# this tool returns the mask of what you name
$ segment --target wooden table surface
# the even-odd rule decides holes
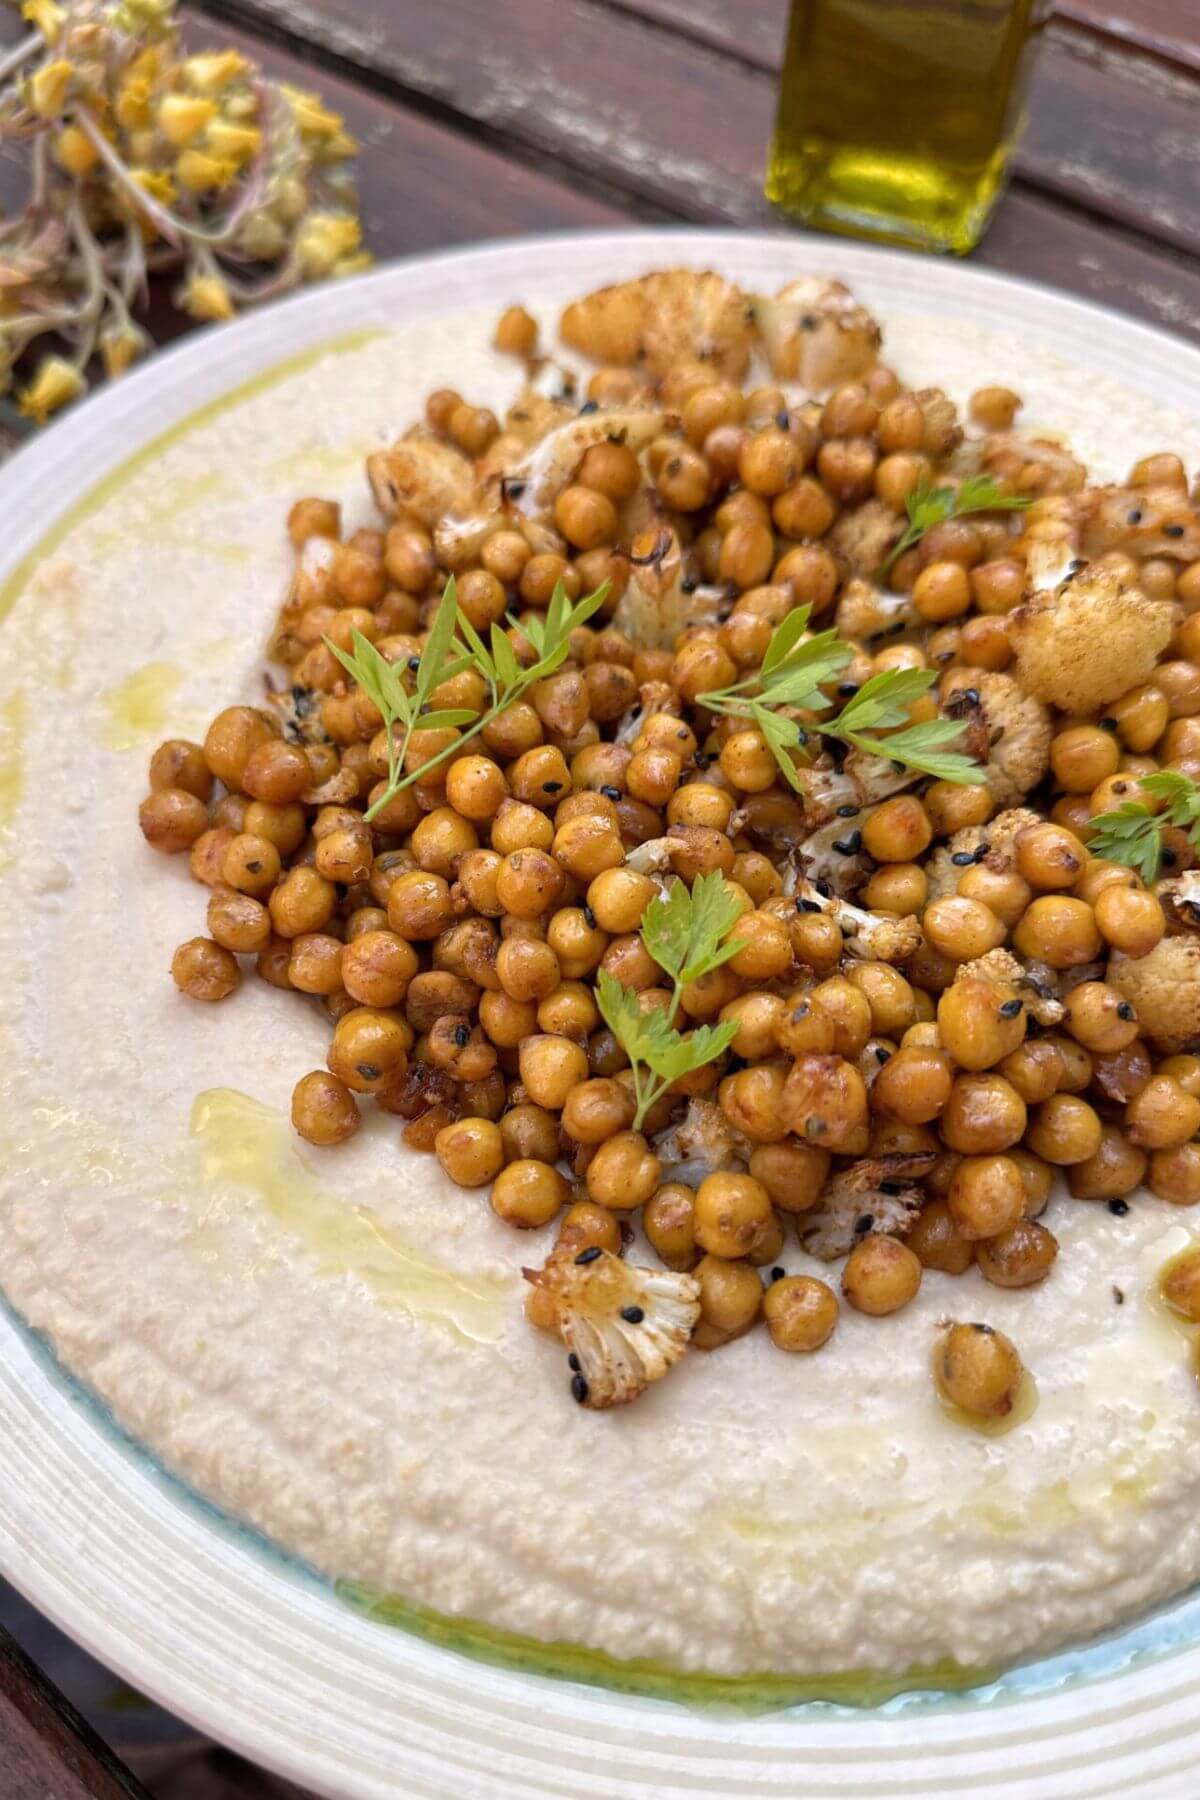
[[[196,0],[186,15],[189,42],[236,42],[275,75],[319,89],[362,141],[361,190],[367,242],[380,260],[515,233],[633,222],[705,222],[786,230],[761,193],[789,0],[325,0]],[[1057,0],[1035,75],[1028,128],[1016,159],[1016,176],[974,261],[1066,289],[1200,341],[1200,4],[1195,0]],[[3,1800],[110,1800],[139,1793],[12,1647],[0,1640],[0,1766]],[[0,205],[17,197],[16,170],[0,164]],[[22,26],[10,13],[0,20],[0,42],[14,41]]]

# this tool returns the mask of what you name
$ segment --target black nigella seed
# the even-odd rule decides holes
[[[599,401],[589,400],[580,405],[579,412],[580,416],[594,413],[599,410]]]
[[[812,900],[804,898],[798,898],[796,902],[797,910],[806,913],[819,913],[823,910],[818,903]]]
[[[571,1394],[578,1403],[583,1404],[587,1399],[589,1390],[587,1381],[580,1372],[573,1376],[571,1383]]]
[[[981,696],[977,688],[972,687],[963,690],[963,697],[970,705],[979,705]]]
[[[779,412],[776,416],[775,422],[779,429],[783,431],[788,431],[790,427],[790,416],[787,410]]]
[[[836,816],[846,818],[857,816],[861,809],[857,806],[852,804],[846,804],[836,809]]]
[[[976,849],[973,854],[972,861],[977,864],[984,861],[990,850],[990,844],[985,841],[981,843]]]
[[[645,1316],[644,1309],[636,1305],[631,1305],[621,1309],[621,1318],[631,1324],[638,1324],[644,1321]]]
[[[882,1180],[879,1184],[879,1190],[883,1193],[894,1196],[904,1191],[904,1183],[899,1181],[891,1180]]]
[[[697,589],[699,583],[696,577],[689,575],[682,578],[680,582],[680,589],[685,594],[691,594]]]
[[[1015,1018],[1021,1013],[1023,1004],[1019,998],[1015,997],[1003,1002],[999,1008],[1000,1016],[1007,1018]]]
[[[249,872],[256,873],[260,872],[262,867],[261,861],[255,860],[247,862],[246,867]]]
[[[995,1329],[988,1324],[981,1322],[972,1322],[971,1328],[986,1336],[991,1336],[995,1335]]]
[[[460,1024],[455,1028],[454,1037],[456,1045],[461,1048],[466,1047],[470,1039],[470,1028],[465,1024]]]
[[[568,1355],[568,1367],[574,1372],[579,1372],[581,1366],[577,1355],[573,1352]]]
[[[1135,1017],[1135,1012],[1132,1004],[1124,1000],[1118,1003],[1117,1010],[1118,1017],[1127,1022],[1132,1021]]]
[[[854,1234],[860,1236],[870,1233],[874,1225],[874,1215],[870,1213],[865,1213],[856,1220],[854,1226]]]
[[[502,485],[504,497],[516,499],[524,493],[527,483],[523,480],[517,479],[515,480],[505,480]]]
[[[1109,1212],[1116,1216],[1121,1217],[1126,1216],[1130,1210],[1128,1202],[1123,1199],[1115,1198],[1108,1201]]]
[[[585,922],[589,928],[595,928],[596,924],[596,920],[594,912],[585,901],[581,909]]]
[[[813,884],[817,893],[826,898],[830,898],[832,891],[829,883],[823,880],[818,880]]]
[[[408,659],[408,667],[410,671],[415,672],[420,668],[420,658],[417,656],[413,656]]]
[[[590,1246],[576,1255],[575,1260],[576,1265],[586,1265],[596,1260],[602,1253],[600,1246]]]
[[[356,1064],[357,1071],[363,1079],[371,1081],[376,1080],[380,1077],[381,1071],[378,1066],[367,1063]]]
[[[607,784],[602,786],[599,790],[602,796],[615,803],[619,801],[621,797],[621,790],[617,787],[611,784]]]
[[[640,700],[630,708],[630,717],[634,719],[640,717],[643,709]]]
[[[542,791],[549,793],[555,793],[561,790],[563,783],[556,781],[547,781],[542,784]]]
[[[877,1062],[881,1065],[885,1064],[890,1058],[891,1053],[884,1045],[878,1045],[875,1049],[875,1055]]]
[[[1124,1305],[1125,1297],[1124,1291],[1117,1285],[1113,1284],[1112,1291],[1114,1300],[1117,1305]]]
[[[858,692],[858,684],[852,681],[846,681],[838,684],[836,691],[839,697],[843,697],[847,698],[852,697]]]
[[[1168,524],[1163,527],[1163,534],[1169,538],[1176,539],[1184,537],[1185,527],[1181,524]]]
[[[1174,867],[1179,859],[1176,851],[1168,847],[1164,847],[1161,852],[1161,859],[1164,866]]]
[[[1115,733],[1118,729],[1118,722],[1114,717],[1106,716],[1099,720],[1100,728],[1110,733]]]
[[[1127,523],[1132,526],[1139,524],[1142,520],[1143,514],[1140,509],[1133,509],[1127,516]]]
[[[862,832],[856,830],[844,839],[834,841],[832,847],[837,853],[848,856],[857,855],[862,846]]]
[[[963,867],[971,865],[974,860],[974,856],[973,852],[967,851],[961,851],[952,854],[950,859],[952,863],[957,866]]]
[[[784,1278],[786,1273],[784,1267],[777,1265],[770,1270],[770,1279],[772,1283]]]

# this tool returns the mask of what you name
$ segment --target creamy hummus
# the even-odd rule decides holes
[[[298,1147],[285,1122],[291,1086],[323,1057],[329,1030],[320,1011],[251,978],[227,1005],[204,1009],[181,998],[167,974],[173,947],[202,928],[204,898],[181,857],[165,868],[135,829],[149,751],[164,734],[196,735],[235,691],[260,695],[262,646],[288,573],[284,510],[302,492],[342,497],[350,526],[370,519],[362,457],[395,435],[441,382],[498,404],[514,387],[511,367],[484,351],[491,311],[347,348],[225,408],[146,457],[62,538],[18,595],[0,634],[0,1068],[0,1287],[129,1430],[194,1487],[323,1572],[512,1631],[713,1673],[907,1669],[944,1660],[985,1667],[1104,1630],[1200,1576],[1200,1405],[1187,1338],[1150,1300],[1160,1264],[1191,1239],[1192,1217],[1146,1196],[1117,1218],[1102,1204],[1054,1203],[1051,1221],[1064,1251],[1047,1285],[1021,1293],[929,1272],[913,1305],[884,1322],[845,1310],[833,1342],[815,1359],[781,1356],[762,1330],[710,1356],[689,1352],[667,1386],[617,1414],[589,1413],[570,1399],[563,1350],[523,1321],[521,1265],[542,1261],[553,1233],[516,1234],[426,1158],[401,1149],[397,1120],[372,1111],[355,1141],[333,1154]],[[1062,428],[1099,472],[1168,443],[1200,459],[1197,428],[1023,344],[940,322],[888,321],[887,356],[913,380],[948,380],[960,397],[985,378],[1023,392],[1030,422]],[[948,1316],[989,1321],[1013,1337],[1034,1380],[1008,1431],[986,1436],[942,1411],[927,1372],[937,1326]],[[780,1259],[790,1272],[813,1269],[792,1238]]]

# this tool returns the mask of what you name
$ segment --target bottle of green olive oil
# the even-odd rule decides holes
[[[1046,0],[793,0],[787,54],[766,187],[768,197],[812,225],[964,254],[978,241],[1002,186],[1006,166],[1021,129],[1026,81],[1033,47],[1047,10]]]

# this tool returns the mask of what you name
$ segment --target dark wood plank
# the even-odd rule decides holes
[[[1055,15],[1093,28],[1125,44],[1136,45],[1163,58],[1200,71],[1200,11],[1193,0],[1056,0]]]
[[[45,1679],[12,1638],[0,1628],[0,1792],[5,1800],[150,1800],[145,1791],[121,1765],[71,1705]]]
[[[1112,20],[1113,41],[1057,20],[1046,33],[1034,68],[1027,129],[1014,161],[1017,171],[1030,185],[1200,256],[1200,82],[1188,69],[1182,33],[1191,30],[1200,75],[1200,0],[1111,0],[1141,21],[1137,37],[1131,21]],[[738,0],[616,0],[622,13],[684,36],[751,67],[776,73],[783,60],[790,0],[759,0],[750,8]],[[1181,66],[1173,71],[1132,49],[1152,29],[1146,18],[1168,8],[1180,19],[1173,45]],[[1094,24],[1107,0],[1070,0]],[[1191,28],[1181,17],[1191,11]]]
[[[763,164],[774,110],[775,77],[619,11],[584,0],[506,0],[501,13],[492,0],[440,0],[435,10],[418,0],[235,0],[239,16],[281,36],[305,40],[313,57],[332,58],[405,96],[502,136],[561,172],[569,169],[627,191],[639,207],[686,220],[781,228],[782,222],[761,196]],[[1066,288],[1200,337],[1200,271],[1187,260],[1157,255],[1152,244],[1049,205],[1020,186],[1007,198],[981,259]],[[701,0],[710,9],[727,9],[731,0]]]

